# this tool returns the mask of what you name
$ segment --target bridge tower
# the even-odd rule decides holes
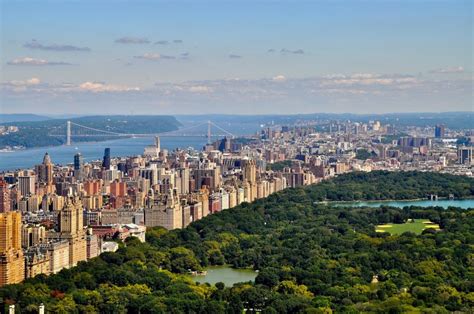
[[[71,144],[71,121],[68,120],[67,123],[66,144],[68,146],[72,145]]]
[[[208,144],[211,144],[212,143],[211,136],[211,122],[209,119],[207,122],[208,126],[207,133],[207,140]]]

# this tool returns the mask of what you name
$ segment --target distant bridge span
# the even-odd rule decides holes
[[[150,137],[154,136],[167,137],[207,137],[208,143],[211,143],[212,136],[224,137],[229,136],[234,139],[235,135],[209,120],[209,121],[200,124],[187,127],[173,131],[158,133],[123,133],[104,130],[82,125],[71,121],[67,121],[66,126],[66,134],[55,133],[53,132],[49,134],[49,136],[60,137],[66,137],[66,145],[71,145],[71,141],[73,137]],[[192,132],[201,128],[207,124],[207,134]],[[211,134],[211,127],[215,128],[224,133],[222,134]]]

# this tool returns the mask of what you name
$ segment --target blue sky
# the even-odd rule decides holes
[[[35,112],[39,109],[51,113],[168,113],[248,113],[343,112],[373,112],[473,110],[472,83],[473,22],[471,1],[188,1],[14,1],[2,0],[1,5],[1,100],[3,112]]]

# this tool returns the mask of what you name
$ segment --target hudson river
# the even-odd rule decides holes
[[[90,142],[74,143],[70,146],[61,146],[34,148],[10,152],[0,152],[0,171],[11,170],[22,168],[30,168],[42,162],[43,156],[47,151],[51,157],[53,163],[65,165],[73,162],[73,157],[77,152],[81,153],[86,161],[102,159],[104,152],[104,148],[108,147],[111,148],[111,156],[116,157],[138,155],[143,154],[144,147],[148,145],[152,145],[154,140],[153,137],[144,137],[142,138],[130,138],[97,142]],[[206,144],[207,139],[203,137],[161,137],[161,148],[171,150],[178,148],[184,148],[192,147],[199,150]]]

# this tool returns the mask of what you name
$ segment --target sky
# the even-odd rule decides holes
[[[199,114],[215,113],[238,114],[278,114],[332,112],[340,113],[473,111],[473,1],[401,1],[384,0],[362,1],[143,1],[22,1],[0,0],[0,70],[0,113],[77,114]]]

